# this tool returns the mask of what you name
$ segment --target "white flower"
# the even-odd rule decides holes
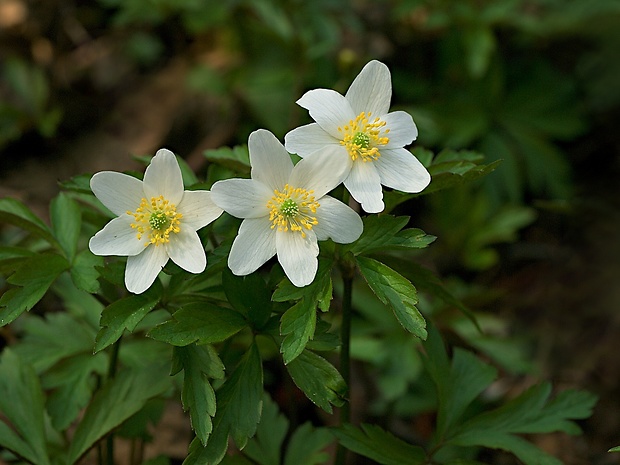
[[[310,115],[317,122],[294,129],[285,136],[285,146],[288,151],[304,157],[326,146],[337,147],[336,155],[339,161],[349,171],[343,183],[353,197],[361,204],[363,209],[371,214],[384,210],[382,185],[404,192],[418,193],[430,183],[430,175],[421,163],[405,147],[417,137],[417,129],[410,115],[402,111],[388,113],[391,97],[391,81],[389,69],[381,62],[371,61],[362,70],[353,82],[344,96],[333,90],[317,89],[306,92],[296,103],[309,110]]]
[[[180,168],[173,153],[165,149],[160,149],[147,167],[143,181],[122,173],[106,171],[97,173],[91,178],[90,186],[97,198],[111,211],[118,216],[112,220],[90,240],[89,247],[93,254],[105,256],[114,255],[128,257],[125,278],[125,283],[128,290],[139,295],[150,287],[169,258],[183,269],[193,273],[200,273],[206,268],[206,254],[196,231],[221,216],[222,210],[213,203],[210,191],[184,191]]]
[[[301,287],[311,283],[316,275],[319,249],[316,241],[330,239],[340,243],[351,243],[361,235],[363,225],[359,215],[343,203],[325,194],[342,182],[344,168],[330,149],[318,152],[302,160],[294,166],[289,155],[273,134],[265,130],[257,130],[250,135],[248,143],[252,169],[251,174],[252,179],[230,179],[216,182],[212,188],[212,198],[215,203],[233,216],[244,219],[232,246],[228,261],[229,267],[235,275],[249,275],[276,254],[287,276],[295,286]]]

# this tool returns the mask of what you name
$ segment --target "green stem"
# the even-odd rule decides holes
[[[108,370],[107,380],[109,381],[115,377],[117,371],[119,350],[120,350],[121,338],[119,338],[112,346]],[[114,434],[110,433],[106,440],[106,465],[114,465]]]
[[[340,372],[348,388],[349,393],[348,397],[350,397],[350,342],[351,332],[352,300],[353,271],[350,267],[343,267],[343,288],[342,311],[341,334],[340,363]],[[350,422],[350,399],[340,408],[340,426]],[[344,465],[346,462],[347,449],[340,444],[337,449],[335,465]]]

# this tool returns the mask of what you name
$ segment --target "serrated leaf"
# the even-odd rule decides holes
[[[97,335],[95,343],[94,352],[99,352],[115,342],[120,338],[125,329],[132,333],[136,326],[159,302],[159,295],[155,292],[146,292],[145,294],[133,295],[120,299],[103,309],[100,321],[100,329]]]
[[[397,438],[390,433],[385,431],[378,426],[369,424],[362,424],[360,429],[348,424],[331,430],[343,446],[352,451],[369,458],[382,465],[414,465],[426,463],[426,454],[421,447],[411,445]]]
[[[513,453],[527,465],[543,464],[554,465],[562,463],[549,456],[532,444],[515,435],[519,433],[531,433],[561,431],[572,433],[580,432],[578,428],[569,421],[589,417],[596,398],[592,395],[575,391],[570,391],[554,401],[548,402],[552,387],[547,382],[532,387],[514,399],[494,410],[482,413],[462,424],[448,442],[460,446],[480,446],[502,449]]]
[[[267,394],[263,394],[263,405],[261,417],[255,436],[250,440],[244,450],[244,454],[260,465],[280,465],[282,445],[286,436],[289,424],[285,416],[280,413],[277,404]]]
[[[230,304],[238,311],[244,314],[253,324],[256,329],[262,329],[271,314],[272,307],[270,290],[260,274],[254,273],[244,276],[235,276],[227,267],[222,273],[222,284],[227,298]]]
[[[208,303],[192,303],[183,307],[173,314],[172,319],[157,326],[148,332],[148,337],[177,346],[185,346],[195,342],[202,344],[220,342],[225,340],[248,326],[246,321],[241,314],[233,310]]]
[[[108,358],[103,354],[81,353],[61,361],[45,374],[42,378],[42,386],[49,392],[46,404],[47,411],[50,415],[53,427],[59,431],[65,430],[75,420],[82,409],[88,404],[95,386],[93,374],[105,375],[108,365]]]
[[[248,148],[245,144],[240,146],[236,146],[232,148],[224,147],[218,149],[208,150],[204,152],[204,156],[211,162],[216,163],[242,174],[249,174],[251,166],[250,165]]]
[[[147,366],[140,370],[134,368],[119,371],[114,378],[106,382],[93,398],[76,429],[68,453],[67,464],[72,465],[100,439],[141,409],[149,399],[162,394],[171,387],[171,378],[167,376],[165,364],[157,366]]]
[[[194,344],[184,347],[174,347],[174,364],[184,370],[183,385],[181,397],[184,410],[190,412],[191,425],[198,439],[205,445],[212,430],[212,418],[216,412],[216,402],[215,393],[208,378],[222,378],[224,374],[224,367],[212,346],[198,346]]]
[[[322,357],[305,349],[300,355],[289,363],[286,367],[294,382],[305,394],[312,402],[327,412],[331,414],[332,410],[330,403],[338,407],[344,405],[344,400],[347,390],[346,383],[336,368],[330,363]]]
[[[295,301],[304,298],[311,302],[315,302],[319,309],[325,313],[329,308],[333,293],[331,277],[331,271],[333,260],[319,260],[319,264],[316,276],[314,280],[310,285],[303,287],[296,287],[287,279],[283,279],[279,284],[272,296],[272,300],[278,302]]]
[[[381,302],[391,307],[402,326],[408,331],[424,340],[427,336],[425,319],[415,306],[417,302],[417,292],[414,286],[404,277],[392,269],[380,262],[366,257],[357,257],[356,259],[360,270],[367,282],[369,286]]]
[[[308,422],[302,425],[294,432],[289,441],[285,456],[284,465],[317,465],[326,463],[330,455],[324,450],[333,440],[332,434],[325,428],[315,428]]]
[[[427,235],[421,229],[411,229],[401,230],[406,226],[409,221],[409,217],[397,217],[390,215],[384,214],[382,215],[370,215],[363,218],[364,226],[363,233],[357,241],[343,247],[343,251],[349,251],[355,255],[364,254],[379,250],[394,249],[413,249],[426,247],[437,238]]]
[[[35,255],[35,252],[24,248],[18,247],[0,246],[0,275],[8,275],[15,271],[21,264],[24,260]]]
[[[252,344],[230,377],[216,393],[217,409],[216,415],[213,421],[213,431],[205,448],[197,438],[190,444],[189,455],[183,464],[188,465],[216,464],[221,462],[228,448],[228,439],[229,435],[233,438],[238,448],[243,449],[247,442],[248,438],[254,436],[261,415],[263,386],[263,377],[262,364],[256,344]]]
[[[104,266],[104,257],[92,254],[89,249],[85,249],[76,255],[70,270],[71,277],[74,283],[77,288],[92,294],[98,292],[100,286],[98,279],[100,275],[96,268]]]
[[[448,357],[438,332],[433,330],[424,346],[426,350],[427,369],[437,387],[439,402],[437,425],[437,432],[439,436],[449,435],[471,402],[489,386],[496,378],[497,372],[493,367],[484,363],[474,355],[459,348],[455,349],[451,363],[448,362]]]
[[[0,199],[0,222],[8,223],[28,231],[45,240],[52,245],[59,246],[48,226],[38,217],[24,204],[18,200],[11,198]]]
[[[57,277],[68,267],[68,263],[63,257],[53,254],[43,254],[34,256],[24,260],[16,272],[6,280],[11,284],[22,286],[7,290],[0,298],[0,327],[11,322],[25,311],[30,310],[43,296]]]
[[[50,204],[50,215],[53,233],[66,257],[70,263],[76,255],[77,243],[81,227],[81,213],[78,204],[67,194],[61,192],[58,196],[53,199]]]
[[[313,338],[316,326],[316,306],[313,301],[308,305],[307,300],[304,298],[285,312],[281,319],[280,333],[284,336],[280,350],[283,356],[284,362],[286,365],[296,358],[304,349],[309,341]]]
[[[23,360],[31,364],[37,372],[45,371],[62,359],[74,355],[82,353],[92,354],[92,348],[95,335],[95,330],[81,319],[75,318],[65,312],[46,313],[45,319],[30,315],[23,322],[22,330],[24,335],[20,344],[16,345],[14,350]]]
[[[46,445],[46,438],[44,422],[44,410],[43,393],[37,377],[32,367],[24,363],[20,359],[12,350],[7,348],[3,351],[0,361],[0,411],[3,419],[0,423],[0,446],[7,448],[32,463],[46,465],[50,464]]]

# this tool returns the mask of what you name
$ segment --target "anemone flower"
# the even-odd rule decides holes
[[[103,229],[90,239],[89,248],[95,255],[110,256],[128,256],[125,276],[125,285],[130,292],[140,294],[149,288],[169,259],[188,272],[199,273],[206,268],[206,254],[196,231],[218,218],[223,211],[212,202],[210,191],[184,191],[180,167],[173,153],[165,149],[160,149],[146,169],[143,181],[122,173],[106,171],[97,173],[91,178],[90,185],[96,197],[112,212],[118,216],[110,221]]]
[[[377,213],[384,209],[382,185],[407,193],[416,193],[421,191],[431,182],[429,173],[413,154],[404,148],[417,137],[417,129],[411,116],[402,110],[388,113],[392,89],[389,69],[383,63],[373,60],[366,65],[355,79],[344,96],[331,89],[317,89],[306,92],[296,103],[308,110],[315,122],[292,130],[285,137],[285,148],[303,158],[327,146],[336,148],[334,155],[345,168],[347,173],[344,182],[345,187],[366,212]]]
[[[251,179],[230,179],[216,182],[211,189],[213,201],[230,214],[243,220],[232,246],[228,261],[229,268],[236,275],[249,275],[276,254],[278,259],[290,281],[296,286],[301,287],[312,283],[317,271],[319,247],[316,241],[330,238],[337,243],[349,243],[355,241],[361,234],[363,226],[360,216],[345,204],[326,194],[341,183],[345,168],[334,155],[331,149],[320,151],[293,165],[289,154],[273,134],[265,130],[257,130],[250,135],[248,143],[251,166]]]

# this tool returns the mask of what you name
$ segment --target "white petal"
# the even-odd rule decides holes
[[[278,139],[269,131],[262,129],[249,134],[248,145],[250,156],[250,162],[252,167],[251,174],[252,179],[260,182],[269,187],[272,192],[275,189],[282,189],[287,182],[293,166],[290,156]]]
[[[144,251],[147,241],[147,236],[143,235],[142,239],[138,240],[136,230],[130,227],[134,217],[124,214],[112,220],[100,231],[95,234],[89,241],[89,248],[93,254],[103,256],[130,256],[137,255]]]
[[[381,151],[381,156],[374,162],[381,179],[381,183],[386,186],[403,192],[412,193],[416,193],[422,191],[429,184],[431,179],[430,175],[424,166],[418,161],[416,157],[404,148],[398,149],[385,149]]]
[[[336,91],[329,89],[315,89],[305,93],[296,103],[304,108],[308,109],[311,116],[321,127],[324,130],[333,137],[340,140],[343,137],[337,128],[347,124],[357,116],[352,109],[347,99]]]
[[[315,234],[311,231],[306,231],[306,237],[302,238],[301,234],[297,232],[287,231],[276,231],[276,244],[278,259],[290,281],[297,287],[302,287],[308,285],[313,281],[317,271],[318,266],[318,262],[317,258],[319,250]]]
[[[160,271],[164,267],[168,260],[168,256],[165,247],[150,245],[143,250],[139,255],[128,257],[125,275],[125,285],[130,292],[137,294],[143,293],[152,285]]]
[[[330,238],[335,242],[344,244],[353,242],[359,238],[363,230],[363,223],[359,215],[353,210],[342,202],[329,196],[325,196],[320,199],[320,206],[317,210],[316,215],[318,222],[312,229],[316,234],[318,240],[325,240]]]
[[[214,203],[211,197],[211,192],[199,190],[201,191],[185,191],[182,200],[177,207],[177,212],[182,214],[181,224],[182,229],[188,227],[195,231],[205,226],[215,220],[221,215],[223,210]]]
[[[267,204],[273,195],[273,192],[266,185],[251,179],[227,179],[215,183],[211,189],[211,198],[215,203],[219,207],[236,217],[241,218],[256,218],[265,216],[269,214]]]
[[[298,154],[302,158],[326,146],[332,145],[336,145],[340,146],[340,139],[334,138],[320,127],[317,123],[313,123],[299,127],[289,132],[285,136],[285,147],[287,151]]]
[[[352,161],[345,148],[341,146],[329,146],[314,153],[299,161],[293,170],[289,182],[292,187],[299,187],[314,191],[314,195],[317,199],[321,197],[341,183],[348,174],[352,165]]]
[[[170,242],[166,244],[166,250],[169,257],[179,266],[189,272],[194,273],[199,273],[205,270],[206,264],[206,256],[204,248],[196,232],[190,229],[181,229],[180,233],[170,234]]]
[[[418,132],[417,128],[411,116],[407,113],[403,111],[396,111],[383,116],[380,118],[387,123],[385,127],[391,130],[385,135],[389,138],[389,142],[384,146],[387,148],[401,148],[409,144],[417,138]]]
[[[262,218],[253,218],[244,220],[240,226],[238,234],[233,243],[228,260],[229,267],[234,274],[243,276],[253,272],[276,254],[276,248],[275,229],[271,229],[271,223],[267,217]]]
[[[143,189],[143,181],[122,173],[108,171],[104,171],[94,174],[90,181],[90,185],[93,192],[96,196],[110,211],[119,216],[129,211],[134,211],[139,207],[141,200],[145,195]]]
[[[392,90],[390,72],[387,66],[379,61],[374,60],[366,64],[350,86],[345,96],[349,102],[356,116],[363,111],[370,112],[376,117],[384,115],[388,112],[390,104]]]
[[[174,154],[166,149],[159,149],[150,164],[146,169],[144,177],[144,191],[148,198],[157,197],[161,195],[172,203],[176,205],[181,202],[183,195],[184,188],[180,168]]]
[[[353,165],[348,177],[344,181],[344,185],[356,201],[360,203],[364,211],[371,213],[377,213],[383,211],[384,207],[382,190],[380,177],[373,161],[365,162],[358,159]]]

